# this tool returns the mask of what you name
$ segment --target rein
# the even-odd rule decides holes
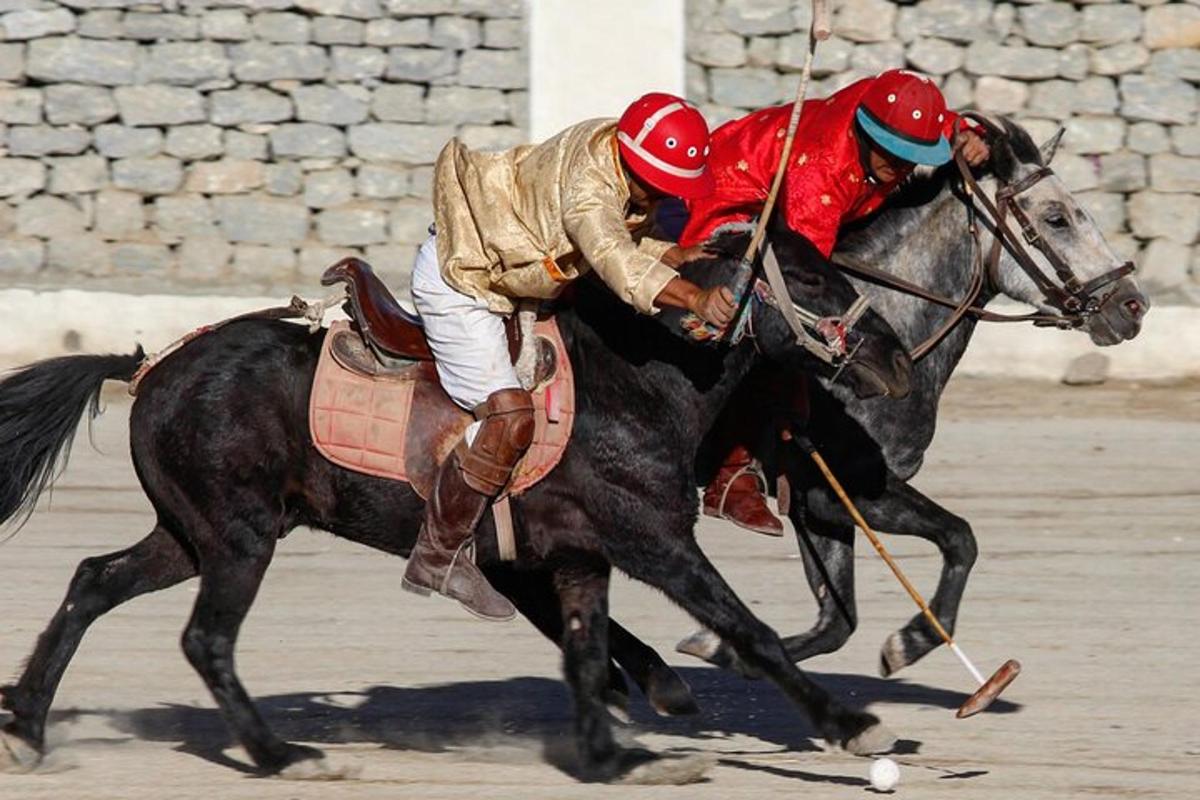
[[[973,240],[970,286],[961,300],[955,300],[870,266],[848,255],[835,253],[831,260],[844,269],[878,284],[953,310],[948,319],[911,351],[910,357],[915,361],[927,354],[966,316],[988,322],[1030,322],[1039,327],[1078,328],[1103,307],[1113,293],[1097,296],[1099,291],[1133,273],[1133,262],[1127,262],[1083,284],[1062,258],[1037,232],[1029,218],[1016,202],[1016,197],[1053,173],[1049,167],[1041,167],[1015,183],[1000,185],[994,202],[981,190],[961,152],[956,150],[953,158],[962,179],[968,213],[968,227]],[[996,285],[1000,255],[1005,247],[1043,295],[1046,301],[1061,313],[1034,313],[1015,315],[990,312],[977,305],[978,298],[988,280]],[[986,265],[982,260],[982,244],[977,223],[975,201],[979,202],[991,221],[994,234]],[[1026,244],[1035,247],[1047,258],[1062,286],[1057,286],[1030,255]],[[1005,218],[1010,213],[1020,226],[1024,242],[1009,227]]]
[[[738,303],[734,318],[723,328],[716,328],[693,314],[685,315],[683,326],[694,339],[724,340],[735,345],[749,332],[754,303],[765,303],[778,310],[793,333],[796,343],[827,365],[842,369],[857,350],[848,346],[848,334],[867,308],[867,301],[860,296],[841,317],[820,318],[800,307],[792,300],[773,248],[763,248],[766,231],[780,190],[797,131],[811,74],[817,42],[827,40],[832,32],[827,0],[812,0],[813,14],[799,87],[792,108],[777,166],[759,218],[730,288]]]

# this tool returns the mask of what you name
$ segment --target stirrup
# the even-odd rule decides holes
[[[734,523],[739,527],[762,535],[776,537],[783,535],[783,525],[781,520],[771,512],[767,495],[767,481],[756,459],[736,470],[725,483],[715,507],[705,504],[705,514]],[[763,524],[755,525],[731,515],[726,511],[728,496],[734,483],[747,474],[754,476],[758,495],[765,515],[771,519],[772,525]]]
[[[760,492],[765,498],[768,490],[768,486],[766,478],[762,471],[761,467],[756,459],[752,459],[749,463],[739,468],[726,482],[717,505],[718,518],[731,520],[725,513],[725,505],[728,494],[734,482],[745,474],[750,474],[754,476],[759,487]]]

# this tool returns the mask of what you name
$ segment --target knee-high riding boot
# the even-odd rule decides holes
[[[468,548],[483,512],[508,483],[513,470],[532,442],[534,423],[532,399],[524,389],[506,389],[493,393],[475,412],[482,423],[471,446],[461,443],[442,465],[427,505],[425,521],[409,559],[403,582],[404,588],[420,594],[439,593],[456,600],[470,612],[484,619],[504,621],[515,616],[515,609],[507,599],[493,588],[473,561]]]

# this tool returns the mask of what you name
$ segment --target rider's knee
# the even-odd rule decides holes
[[[502,490],[514,469],[533,441],[535,421],[532,397],[528,391],[520,388],[509,388],[493,392],[474,412],[481,425],[462,460],[462,470],[469,485],[487,495],[494,496]]]

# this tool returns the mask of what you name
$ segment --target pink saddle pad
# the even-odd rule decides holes
[[[437,467],[459,441],[473,418],[453,403],[437,383],[436,373],[427,362],[417,363],[401,373],[375,378],[345,369],[330,353],[333,332],[350,327],[348,322],[334,321],[323,345],[310,396],[309,415],[310,432],[316,448],[325,458],[344,468],[382,478],[409,482],[422,497],[428,496]],[[553,345],[557,362],[554,375],[533,390],[536,425],[533,444],[518,466],[506,494],[519,494],[543,479],[560,461],[571,434],[575,412],[573,371],[556,323],[552,319],[538,322],[534,331]]]

